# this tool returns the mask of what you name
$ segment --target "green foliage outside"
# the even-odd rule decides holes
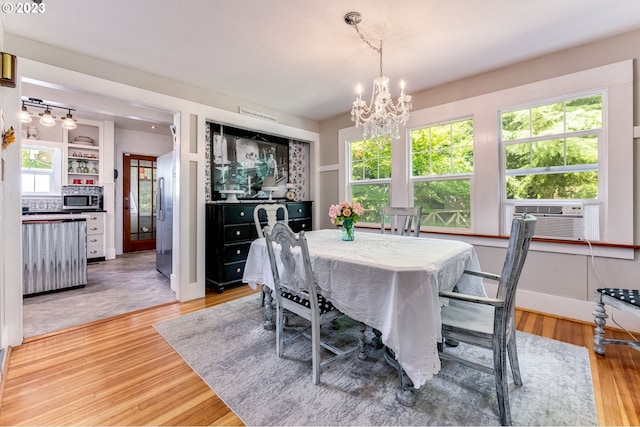
[[[23,169],[28,169],[53,170],[52,157],[51,153],[42,152],[45,150],[23,148],[21,154],[21,165]]]
[[[351,162],[351,180],[355,181],[391,178],[391,142],[390,138],[377,138],[361,141],[355,141],[350,144]]]
[[[419,181],[414,183],[414,206],[422,206],[422,214],[421,225],[437,227],[470,228],[471,211],[470,210],[471,203],[470,196],[470,179],[458,179],[456,180],[430,181]]]
[[[359,221],[365,222],[378,223],[382,220],[380,218],[381,206],[389,206],[390,202],[390,184],[371,184],[369,185],[352,185],[352,202],[358,202],[364,207],[364,212]]]
[[[505,154],[507,174],[506,187],[506,198],[511,199],[587,199],[596,198],[598,194],[598,132],[602,127],[602,95],[596,95],[504,113],[502,113],[502,140],[509,143],[505,145]]]
[[[598,181],[598,133],[602,127],[602,95],[595,95],[502,113],[501,120],[507,172],[506,195],[508,199],[588,199],[597,197]],[[422,226],[470,228],[471,208],[470,176],[474,173],[474,132],[472,118],[413,130],[411,136],[411,173],[415,205],[423,208]],[[390,204],[390,185],[386,183],[358,183],[358,181],[391,179],[391,139],[354,141],[350,144],[352,201],[360,202],[365,209],[362,221],[380,223],[380,207]]]
[[[411,135],[411,151],[414,206],[421,206],[423,213],[421,225],[439,227],[470,228],[470,179],[459,175],[472,174],[474,169],[473,146],[474,142],[473,119],[446,123],[414,130]],[[432,179],[441,177],[446,179]]]
[[[358,181],[364,181],[384,179],[391,179],[391,157],[392,143],[390,138],[376,138],[359,141],[350,142],[352,194],[351,201],[360,203],[365,210],[359,221],[376,223],[380,222],[380,207],[390,205],[390,185],[385,183],[373,184],[368,183],[358,184]]]

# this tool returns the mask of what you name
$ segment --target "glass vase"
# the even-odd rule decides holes
[[[342,240],[345,241],[353,241],[355,232],[354,225],[353,221],[350,219],[345,219],[342,224]]]

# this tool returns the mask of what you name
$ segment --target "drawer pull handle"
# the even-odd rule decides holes
[[[241,254],[241,250],[239,248],[236,252],[237,255],[240,255]]]
[[[240,215],[242,218],[245,214],[242,210],[239,215]]]
[[[97,239],[92,239],[89,241],[93,243],[97,242]]]
[[[96,254],[98,251],[96,250],[94,250],[89,252],[92,254]]]
[[[240,230],[236,231],[236,235],[238,236],[242,233],[239,231]]]
[[[96,227],[91,227],[90,229],[91,231],[95,231],[99,229]]]
[[[298,208],[298,212],[300,213],[304,210],[302,208]]]
[[[97,220],[98,218],[94,216],[89,219],[93,220]]]
[[[236,271],[238,273],[239,273],[243,270],[241,268],[237,268]]]
[[[306,224],[302,224],[301,227],[302,228],[304,229],[306,226]]]

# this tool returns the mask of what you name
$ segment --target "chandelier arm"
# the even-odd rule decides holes
[[[383,51],[382,53],[383,46],[383,42],[381,39],[380,43],[379,54],[379,63],[380,73],[380,77],[383,77]]]

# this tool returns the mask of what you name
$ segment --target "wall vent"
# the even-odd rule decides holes
[[[514,205],[514,216],[520,216],[525,213],[533,215],[537,217],[536,231],[535,236],[543,238],[567,240],[584,240],[584,206],[580,204],[568,204],[564,205]]]

